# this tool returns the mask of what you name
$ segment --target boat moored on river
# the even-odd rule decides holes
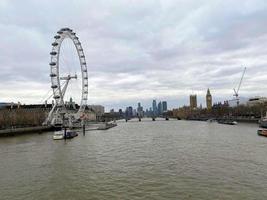
[[[55,131],[53,137],[54,140],[59,140],[64,139],[64,133],[61,131]]]
[[[259,136],[263,136],[267,137],[267,129],[259,129],[257,132]]]
[[[69,130],[67,130],[55,131],[53,137],[54,140],[69,139],[71,139],[79,135],[78,134],[76,131],[68,129]],[[66,133],[64,132],[66,131]]]
[[[222,124],[233,125],[237,125],[237,122],[233,120],[218,120],[218,123]]]
[[[262,128],[267,128],[267,117],[263,117],[263,118],[259,120],[259,126]]]

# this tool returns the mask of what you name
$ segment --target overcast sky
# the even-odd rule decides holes
[[[198,94],[198,102],[205,106],[204,99],[207,88],[210,88],[214,101],[218,101],[232,98],[234,88],[238,85],[244,66],[248,68],[240,91],[240,96],[248,97],[253,96],[267,96],[267,0],[261,0],[109,0],[102,1],[76,0],[0,0],[0,7],[0,57],[0,102],[6,102],[39,103],[50,88],[49,65],[51,46],[55,33],[62,27],[71,27],[79,37],[85,52],[89,75],[89,104],[103,104],[107,109],[123,107],[130,105],[136,106],[139,101],[146,107],[151,106],[152,99],[167,100],[170,108],[189,104],[189,94],[194,93]]]

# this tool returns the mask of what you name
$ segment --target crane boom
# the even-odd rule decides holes
[[[242,83],[243,79],[246,69],[246,66],[243,71],[242,76],[239,83],[238,88],[236,93],[238,94],[240,87]]]
[[[234,95],[232,95],[236,97],[236,99],[237,99],[239,95],[240,94],[238,94],[242,83],[243,79],[246,69],[246,67],[245,67],[242,74],[239,84],[237,90],[235,88],[233,89],[234,91]]]

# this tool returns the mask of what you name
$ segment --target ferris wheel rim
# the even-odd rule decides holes
[[[58,31],[57,30],[57,35],[54,36],[55,40],[52,44],[52,50],[50,53],[51,57],[50,64],[50,69],[51,87],[53,91],[53,96],[56,102],[57,106],[65,107],[64,101],[64,97],[61,86],[60,81],[60,72],[59,59],[61,47],[63,41],[68,38],[68,39],[72,40],[79,58],[80,68],[81,72],[82,84],[81,98],[80,107],[78,111],[79,112],[83,112],[85,108],[87,102],[88,94],[88,75],[86,62],[85,57],[81,43],[73,30],[69,28],[63,28]]]

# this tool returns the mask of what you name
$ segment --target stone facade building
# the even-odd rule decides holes
[[[197,109],[197,95],[190,95],[190,109],[193,110]]]

